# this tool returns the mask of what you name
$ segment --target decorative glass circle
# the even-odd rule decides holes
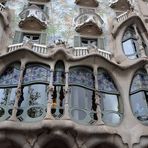
[[[41,116],[42,116],[43,112],[43,108],[39,107],[30,107],[32,108],[28,109],[27,113],[29,117],[33,118],[37,118]]]

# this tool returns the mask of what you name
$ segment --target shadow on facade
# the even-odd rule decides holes
[[[94,148],[118,148],[118,147],[112,144],[106,143],[103,143],[99,144],[93,147]]]
[[[64,141],[57,139],[55,139],[47,143],[42,147],[44,148],[69,148],[69,147]]]
[[[21,148],[21,146],[19,146],[16,142],[9,140],[5,140],[7,139],[0,141],[0,148]]]

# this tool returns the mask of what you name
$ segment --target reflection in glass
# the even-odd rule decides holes
[[[23,95],[20,100],[22,101],[18,103],[20,104],[20,109],[24,109],[28,111],[27,112],[25,115],[25,112],[21,112],[24,114],[21,116],[21,120],[28,121],[32,121],[27,117],[29,116],[31,118],[38,118],[42,116],[42,115],[46,113],[45,112],[48,96],[47,89],[47,85],[43,84],[32,84],[34,85],[25,86],[23,89]]]
[[[46,108],[48,96],[48,87],[50,79],[50,68],[46,66],[39,64],[28,64],[24,73],[24,77],[23,82],[21,96],[18,103],[19,108],[18,111],[17,116],[18,114],[18,119],[22,121],[29,122],[38,121],[43,119],[46,113]]]
[[[92,70],[86,67],[74,67],[70,69],[69,76],[70,94],[70,100],[69,104],[70,108],[70,112],[73,120],[83,124],[91,124],[95,122],[98,119],[96,114],[97,106],[95,102],[94,83],[94,79],[93,75]]]
[[[103,69],[100,68],[98,71],[98,83],[99,89],[98,89],[100,93],[99,92],[101,99],[101,104],[102,118],[105,124],[111,125],[114,126],[120,123],[121,121],[121,110],[120,106],[119,93],[112,79],[108,73],[108,72]]]
[[[140,70],[136,73],[134,77],[131,85],[130,96],[131,105],[133,113],[136,117],[137,119],[141,121],[145,124],[147,124],[148,118],[148,83],[147,79],[148,81],[148,76],[145,70],[141,69],[143,70]]]
[[[16,89],[18,84],[20,72],[20,65],[19,63],[15,63],[10,65],[9,65],[6,69],[2,74],[0,77],[0,118],[1,116],[0,120],[4,120],[9,118],[12,113],[12,111],[15,101],[16,93]]]

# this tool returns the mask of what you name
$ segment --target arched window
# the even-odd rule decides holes
[[[18,118],[23,121],[28,122],[42,120],[46,113],[46,108],[48,97],[48,88],[50,77],[50,68],[46,66],[39,64],[28,64],[25,71],[24,76],[22,87],[22,94],[19,100],[18,107],[19,105],[18,113],[19,117]]]
[[[95,103],[95,99],[94,84],[94,78],[92,69],[85,67],[78,66],[76,67],[70,68],[69,77],[70,95],[70,100],[69,104],[70,108],[70,114],[73,120],[74,120],[77,122],[85,124],[92,124],[97,118],[96,111],[97,107]]]
[[[146,46],[142,37],[140,33],[140,32],[137,27],[136,27],[131,26],[127,28],[122,39],[122,43],[124,54],[130,59],[135,59],[141,56],[140,49],[139,51],[139,46],[142,46],[144,50],[146,47]]]
[[[9,118],[12,113],[12,109],[15,102],[16,90],[18,84],[20,72],[20,64],[18,63],[14,63],[7,67],[5,71],[1,74],[0,79],[0,120],[4,120],[8,118]]]
[[[147,72],[143,69],[138,71],[137,71],[134,77],[131,85],[130,94],[130,99],[132,110],[135,117],[136,115],[136,118],[146,124],[148,123],[148,76]]]
[[[103,120],[105,124],[112,125],[116,125],[120,123],[122,115],[121,112],[122,111],[121,106],[121,101],[119,93],[112,79],[108,73],[108,72],[103,69],[99,68],[101,69],[98,69],[98,76],[97,74],[98,81],[99,91],[98,89],[101,99],[101,103],[102,119]]]
[[[54,90],[52,96],[52,107],[51,111],[52,115],[56,118],[60,118],[63,114],[64,110],[64,96],[65,98],[64,94],[65,78],[65,67],[63,62],[62,61],[58,61],[55,66],[53,78],[53,82]]]

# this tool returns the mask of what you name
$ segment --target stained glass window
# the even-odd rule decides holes
[[[4,120],[9,118],[10,117],[12,113],[12,109],[15,102],[16,94],[16,89],[19,81],[20,69],[20,64],[18,63],[14,63],[10,65],[9,65],[3,73],[1,74],[0,79],[0,120]]]
[[[111,125],[113,126],[119,124],[121,120],[122,115],[121,112],[119,97],[119,93],[112,79],[106,70],[100,68],[99,70],[98,68],[98,85],[99,89],[98,89],[101,99],[101,106],[102,116],[102,120],[103,120],[105,124]]]
[[[19,101],[18,105],[19,107],[18,112],[18,116],[19,120],[21,120],[25,122],[30,122],[42,120],[46,114],[46,108],[48,97],[48,88],[50,77],[50,67],[39,64],[31,64],[27,65],[25,70],[22,88],[22,94]]]
[[[137,72],[134,76],[131,86],[130,95],[130,100],[133,113],[136,117],[137,119],[141,121],[145,124],[148,124],[148,76],[147,72],[143,69],[138,71]]]
[[[90,68],[80,67],[74,67],[76,68],[72,68],[69,73],[69,85],[78,85],[93,89],[94,87],[93,75],[92,70],[88,69]]]
[[[80,67],[76,67],[70,68],[69,76],[70,94],[70,111],[72,119],[76,121],[77,122],[84,124],[90,124],[94,123],[97,119],[97,116],[96,111],[97,107],[95,103],[94,84],[94,78],[92,69],[91,69],[87,67],[78,66]]]
[[[50,68],[42,65],[37,64],[39,65],[34,64],[32,65],[28,65],[25,72],[24,79],[24,84],[34,82],[47,82],[48,84],[50,77]]]

